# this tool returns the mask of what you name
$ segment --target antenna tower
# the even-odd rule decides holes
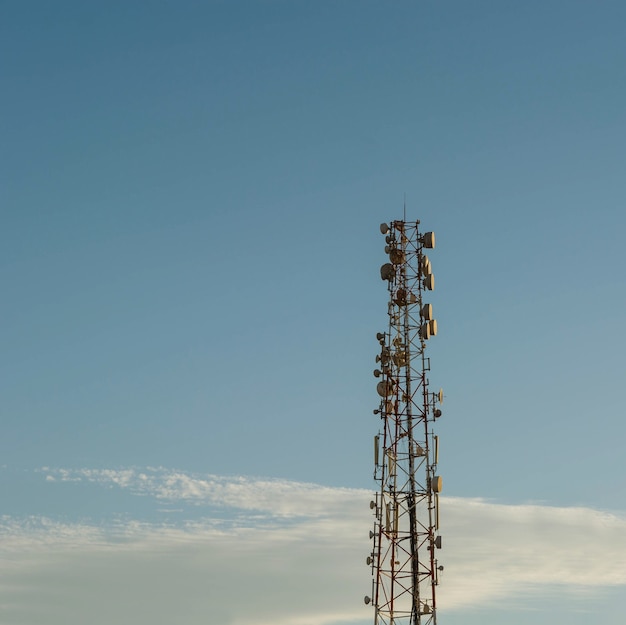
[[[380,407],[373,412],[381,417],[381,429],[374,439],[374,478],[380,487],[370,505],[375,517],[374,530],[369,533],[374,545],[366,561],[373,571],[372,596],[365,596],[365,603],[374,605],[374,625],[437,625],[435,591],[443,566],[438,566],[436,552],[442,545],[439,529],[439,495],[443,481],[437,474],[439,439],[432,431],[432,423],[442,415],[439,405],[443,400],[443,390],[433,394],[429,390],[430,359],[426,355],[427,341],[437,334],[437,323],[432,314],[432,305],[423,301],[425,293],[434,289],[434,277],[425,250],[436,247],[434,232],[420,233],[418,222],[401,221],[381,224],[380,229],[386,240],[385,251],[390,260],[380,268],[381,278],[388,283],[388,330],[377,334],[380,350],[374,375],[378,379],[377,392],[380,397]]]

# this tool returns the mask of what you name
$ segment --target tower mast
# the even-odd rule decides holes
[[[381,352],[376,356],[377,367],[374,371],[380,403],[374,413],[381,417],[381,429],[374,439],[374,477],[380,487],[370,505],[375,517],[374,530],[369,534],[373,542],[372,551],[366,560],[373,570],[372,597],[365,596],[365,603],[374,605],[374,625],[437,625],[436,588],[441,567],[437,564],[436,551],[442,547],[439,531],[439,497],[442,481],[437,472],[439,439],[432,431],[432,423],[442,415],[437,405],[443,401],[443,390],[433,394],[429,390],[430,359],[426,355],[427,341],[437,334],[437,323],[432,314],[432,305],[423,301],[424,294],[434,289],[434,277],[425,250],[435,248],[434,232],[420,233],[419,222],[402,221],[381,224],[380,229],[385,238],[389,261],[381,267],[381,278],[388,284],[388,329],[377,334]]]

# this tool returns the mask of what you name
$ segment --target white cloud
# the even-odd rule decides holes
[[[315,521],[299,523],[288,527],[239,527],[226,530],[209,522],[190,524],[180,528],[172,528],[130,524],[115,531],[76,526],[54,527],[47,521],[37,528],[10,527],[4,534],[1,570],[5,585],[0,592],[0,604],[13,606],[0,611],[2,623],[61,625],[126,623],[135,625],[223,623],[250,625],[259,623],[317,625],[339,622],[367,612],[360,602],[362,593],[358,577],[351,572],[362,570],[360,539],[354,537],[351,524]],[[353,562],[353,567],[342,565],[342,561]]]
[[[102,486],[113,486],[162,500],[228,507],[228,522],[208,519],[169,526],[130,522],[104,527],[82,524],[61,524],[45,519],[16,520],[4,517],[0,535],[0,573],[4,582],[0,589],[0,622],[15,625],[110,625],[154,625],[222,623],[226,625],[325,625],[371,621],[371,609],[363,605],[362,597],[370,591],[370,573],[364,561],[370,546],[367,537],[371,524],[368,491],[325,487],[287,481],[188,475],[179,471],[130,469],[121,471],[44,472],[58,480],[82,480]],[[516,598],[537,598],[550,592],[591,591],[626,584],[626,519],[619,515],[582,508],[558,508],[534,505],[503,505],[477,500],[449,498],[442,500],[444,547],[439,556],[445,568],[438,600],[442,611],[466,610]]]
[[[441,604],[453,609],[500,599],[537,595],[558,590],[589,590],[626,584],[626,520],[625,516],[584,508],[562,508],[534,505],[501,505],[482,501],[453,498],[448,500],[442,505],[447,537],[445,555],[450,565],[446,567],[441,594]]]
[[[274,479],[253,479],[245,477],[227,477],[212,475],[200,476],[162,468],[110,470],[80,469],[75,470],[42,468],[46,478],[66,482],[82,481],[96,483],[106,487],[115,486],[127,489],[136,494],[152,496],[162,500],[175,501],[185,501],[196,504],[216,505],[253,511],[262,511],[278,517],[308,517],[341,513],[349,502],[361,501],[366,491],[346,488],[328,487],[313,484]]]

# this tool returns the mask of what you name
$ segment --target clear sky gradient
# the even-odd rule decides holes
[[[618,0],[326,1],[300,0],[43,2],[0,2],[0,215],[0,334],[1,488],[0,621],[9,625],[193,625],[209,622],[237,625],[364,625],[374,618],[361,599],[369,590],[366,537],[371,524],[366,493],[373,488],[371,442],[376,431],[375,334],[386,325],[386,290],[377,270],[385,259],[378,223],[407,215],[438,235],[431,259],[437,284],[432,300],[440,331],[430,344],[432,386],[445,388],[444,416],[437,423],[446,496],[440,625],[583,623],[622,624],[626,585],[626,483],[624,374],[626,287],[624,249],[626,182],[626,4]],[[305,545],[311,534],[319,538],[318,552]]]

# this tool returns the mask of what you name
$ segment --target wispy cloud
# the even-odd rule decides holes
[[[118,487],[129,490],[138,495],[146,495],[168,501],[183,501],[199,505],[211,505],[229,507],[245,510],[265,512],[277,517],[311,517],[345,512],[346,506],[361,501],[368,491],[345,488],[327,487],[314,484],[274,479],[256,479],[245,477],[226,477],[214,475],[197,475],[161,468],[109,470],[81,469],[52,469],[45,467],[40,470],[45,473],[47,481],[76,482],[91,482],[107,487]]]
[[[0,621],[17,625],[102,625],[113,622],[146,625],[217,622],[234,625],[325,625],[371,621],[371,611],[361,600],[370,589],[370,572],[364,561],[370,547],[367,535],[371,522],[368,491],[297,483],[292,481],[193,475],[164,469],[97,471],[85,469],[77,471],[43,471],[46,480],[88,482],[97,487],[118,488],[157,500],[207,506],[204,520],[162,525],[127,521],[105,526],[90,524],[62,524],[42,517],[17,520],[5,517],[0,532],[0,573],[4,581],[0,594]],[[626,583],[626,519],[621,515],[583,508],[560,508],[532,505],[511,506],[476,500],[449,498],[442,500],[444,547],[439,557],[445,566],[439,601],[442,610],[466,610],[516,598],[539,598],[549,593],[585,590],[591,592]],[[212,517],[213,505],[227,511],[227,522]]]

